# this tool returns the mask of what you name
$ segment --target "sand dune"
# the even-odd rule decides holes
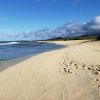
[[[100,100],[100,47],[99,42],[86,42],[82,40],[83,41],[56,41],[52,43],[54,43],[67,46],[64,48],[56,50],[43,53],[28,59],[28,60],[22,62],[5,70],[0,73],[0,100]]]

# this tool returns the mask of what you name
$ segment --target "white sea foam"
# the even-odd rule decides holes
[[[0,45],[8,45],[19,44],[19,42],[8,42],[4,43],[0,43]]]

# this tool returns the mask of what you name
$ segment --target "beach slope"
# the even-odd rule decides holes
[[[28,59],[6,69],[1,72],[0,73],[0,100],[100,100],[100,46],[100,42],[93,41],[79,40],[77,41],[56,41],[52,42],[54,43],[66,46],[65,48],[59,49],[52,51],[46,52],[32,57]]]

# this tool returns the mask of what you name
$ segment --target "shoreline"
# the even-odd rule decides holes
[[[5,70],[1,72],[0,73],[0,100],[96,100],[94,99],[99,100],[100,98],[100,52],[98,52],[98,51],[100,47],[99,42],[95,42],[77,41],[55,41],[52,43],[56,43],[61,45],[65,45],[68,47],[64,48],[55,50],[47,52],[42,53],[38,55],[32,57]],[[91,65],[87,66],[87,61]],[[97,58],[92,58],[95,56]],[[81,59],[79,61],[78,57],[79,58]],[[93,65],[96,63],[96,66]]]
[[[20,63],[29,59],[30,59],[30,58],[38,55],[44,53],[45,52],[53,51],[58,49],[64,48],[64,46],[63,45],[57,45],[51,42],[50,43],[51,43],[57,47],[53,47],[53,46],[50,48],[49,49],[44,49],[43,50],[41,48],[44,48],[45,47],[47,48],[48,46],[44,45],[46,43],[46,44],[49,44],[49,41],[46,41],[44,42],[44,41],[42,42],[42,41],[38,41],[38,42],[41,42],[41,45],[37,47],[40,47],[40,51],[36,53],[33,53],[33,54],[28,54],[29,55],[23,56],[23,57],[15,58],[15,59],[11,59],[11,60],[2,60],[0,61],[0,72],[1,72],[6,69],[19,63]],[[41,46],[42,44],[43,43],[44,46]],[[34,50],[34,47],[33,50]],[[51,44],[50,44],[51,45]]]

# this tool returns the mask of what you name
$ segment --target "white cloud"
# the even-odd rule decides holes
[[[15,37],[12,35],[4,33],[0,33],[0,41],[5,40],[11,40]]]
[[[98,16],[94,18],[94,22],[95,22],[99,24],[100,24],[100,16]]]
[[[85,24],[83,26],[83,30],[87,31],[88,32],[100,32],[100,16],[98,16],[93,19],[89,21]]]
[[[89,21],[84,23],[85,24],[77,24],[72,21],[65,24],[61,26],[56,28],[57,29],[51,30],[47,28],[41,29],[41,30],[26,32],[22,32],[14,36],[12,36],[8,34],[6,34],[0,33],[0,39],[4,38],[6,39],[8,38],[13,39],[13,38],[17,40],[23,40],[21,39],[26,40],[34,40],[32,39],[36,40],[41,39],[45,39],[57,37],[61,37],[72,36],[76,36],[88,33],[98,33],[96,32],[100,33],[100,16],[98,16],[93,19]]]

